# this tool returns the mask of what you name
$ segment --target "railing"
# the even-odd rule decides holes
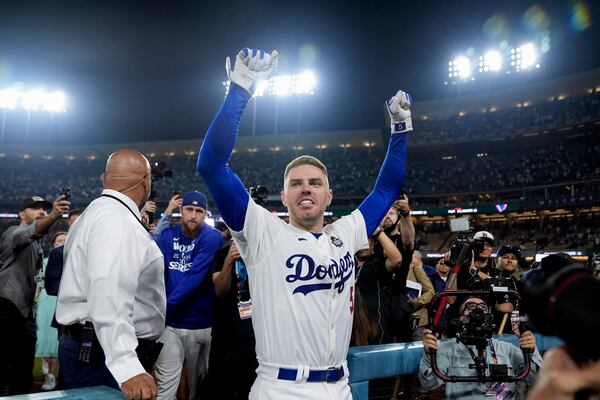
[[[404,343],[355,347],[350,348],[347,359],[350,374],[349,378],[352,394],[354,400],[367,400],[369,396],[369,380],[418,373],[420,360],[423,355],[423,349],[422,342]],[[537,348],[541,352],[557,346],[563,343],[557,338],[535,334]],[[518,338],[513,335],[495,336],[495,339],[505,341],[518,346]]]

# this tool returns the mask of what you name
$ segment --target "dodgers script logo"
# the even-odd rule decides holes
[[[286,267],[293,271],[290,275],[286,276],[286,281],[290,283],[301,281],[323,280],[326,278],[334,279],[335,283],[331,282],[323,283],[311,283],[299,286],[294,289],[293,294],[300,293],[306,295],[314,291],[331,289],[333,284],[338,293],[343,292],[347,280],[351,277],[354,266],[354,258],[348,251],[345,256],[338,261],[331,259],[329,266],[316,265],[315,261],[309,256],[304,254],[295,254],[289,257],[286,262]]]

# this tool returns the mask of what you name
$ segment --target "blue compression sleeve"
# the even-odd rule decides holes
[[[209,127],[200,150],[197,164],[197,168],[208,188],[226,224],[235,231],[239,231],[243,229],[245,217],[249,199],[249,195],[238,176],[230,168],[228,162],[235,144],[242,114],[251,96],[247,91],[233,82],[223,104]]]
[[[392,135],[389,143],[388,150],[372,192],[368,195],[358,208],[362,214],[366,224],[367,236],[369,236],[373,233],[400,193],[403,184],[405,173],[406,149],[407,134],[401,133]]]

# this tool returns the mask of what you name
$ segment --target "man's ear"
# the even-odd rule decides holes
[[[18,212],[19,219],[21,220],[25,219],[25,211],[22,210]]]
[[[329,188],[328,195],[328,196],[326,204],[328,206],[330,206],[333,198],[333,191],[330,189]]]
[[[105,183],[106,179],[106,174],[103,172],[100,176],[99,178],[103,185],[103,187],[106,187]]]
[[[282,204],[286,207],[287,207],[286,203],[286,199],[285,192],[283,189],[280,193],[280,197]]]

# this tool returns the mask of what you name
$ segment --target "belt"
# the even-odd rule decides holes
[[[325,369],[292,368],[280,367],[263,363],[260,363],[257,372],[265,374],[277,379],[282,380],[298,382],[319,382],[334,383],[343,379],[346,375],[344,365],[337,367],[332,367]]]
[[[71,325],[66,326],[62,326],[62,335],[73,338],[78,341],[81,341],[83,332],[83,324],[76,323]],[[145,339],[137,338],[138,344],[143,346],[144,345],[155,344],[156,342],[151,340]]]

